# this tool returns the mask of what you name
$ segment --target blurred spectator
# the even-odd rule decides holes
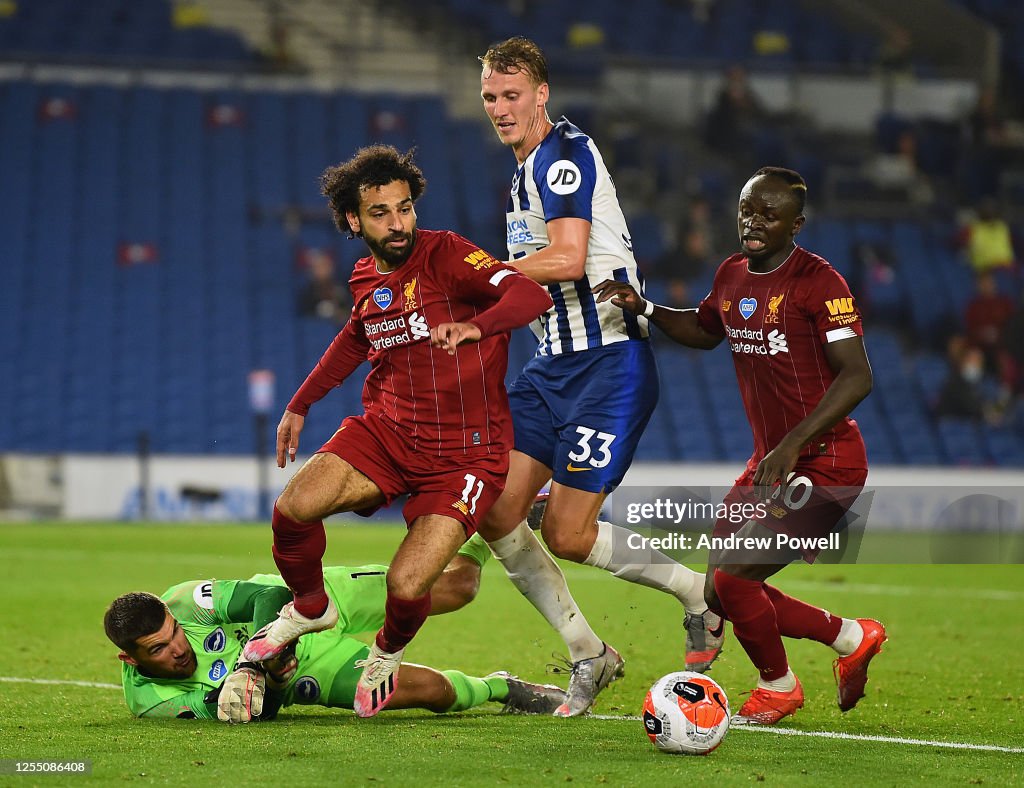
[[[991,87],[984,87],[979,94],[978,102],[964,121],[964,146],[963,179],[969,195],[974,199],[981,197],[990,197],[998,193],[1000,174],[1014,164],[1024,160],[1024,122],[1006,117],[1000,108],[995,89]]]
[[[911,72],[913,64],[912,59],[913,40],[909,31],[903,27],[896,25],[888,29],[878,55],[878,65],[885,72],[889,74],[906,74]]]
[[[266,51],[266,56],[272,70],[279,72],[287,72],[296,70],[297,64],[292,53],[290,42],[290,30],[281,0],[270,0],[267,6],[267,31],[268,45]]]
[[[1005,365],[1003,358],[1004,336],[1004,328],[1015,310],[1013,300],[1009,297],[998,292],[994,275],[990,271],[979,273],[976,282],[976,294],[967,304],[964,318],[968,341],[984,353],[987,371],[1002,375]]]
[[[323,318],[341,324],[347,319],[350,306],[348,291],[335,277],[335,265],[333,257],[327,252],[319,249],[310,249],[305,252],[304,257],[309,273],[309,280],[299,296],[298,310],[301,315]]]
[[[654,263],[653,275],[669,281],[680,280],[684,284],[700,276],[715,262],[714,236],[710,206],[704,197],[697,195],[691,199],[686,212],[682,219],[675,227],[667,249]]]
[[[970,344],[962,337],[953,337],[949,344],[949,373],[942,387],[935,409],[935,416],[987,422],[994,425],[1000,424],[1009,401],[1007,389],[988,385],[985,380],[984,355],[980,349]]]
[[[728,70],[714,106],[706,118],[705,143],[712,149],[724,154],[735,156],[751,146],[753,139],[761,126],[767,118],[763,105],[750,86],[746,70],[741,65],[733,65]]]
[[[1002,336],[1002,354],[1007,366],[1003,377],[1008,383],[1014,395],[1024,398],[1024,290],[1018,298],[1013,312],[1003,327]],[[1022,415],[1024,415],[1024,408],[1022,408]]]
[[[996,200],[986,197],[978,206],[976,217],[969,221],[961,233],[961,240],[966,250],[968,261],[975,272],[980,273],[997,268],[1013,266],[1015,258],[1010,227],[1000,214]]]
[[[685,280],[678,278],[668,281],[667,301],[666,306],[677,309],[684,309],[693,308],[694,302],[690,297],[690,290],[689,286]]]
[[[906,128],[899,135],[896,149],[893,153],[885,152],[879,153],[866,166],[866,173],[877,189],[883,192],[901,192],[906,199],[915,204],[924,206],[929,205],[934,201],[934,190],[926,174],[919,169],[917,157],[917,137],[912,128]]]
[[[936,404],[935,415],[939,417],[959,418],[979,421],[986,415],[981,385],[984,374],[984,358],[980,350],[964,343],[962,337],[956,337],[950,341],[948,357],[949,371]]]

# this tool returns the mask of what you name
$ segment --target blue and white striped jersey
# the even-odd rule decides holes
[[[539,339],[538,355],[552,355],[600,347],[623,341],[644,339],[649,336],[647,320],[627,313],[608,302],[596,304],[591,288],[607,278],[632,284],[642,295],[643,282],[632,252],[632,243],[612,179],[596,146],[588,136],[562,117],[518,169],[513,179],[506,210],[508,251],[513,260],[542,249],[549,244],[545,222],[562,217],[583,218],[592,223],[583,279],[547,286],[555,306],[532,324]]]

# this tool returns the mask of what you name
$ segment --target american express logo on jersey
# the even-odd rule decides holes
[[[534,241],[534,236],[529,227],[526,219],[514,219],[507,222],[507,244],[510,248],[513,244],[519,244],[530,243]]]

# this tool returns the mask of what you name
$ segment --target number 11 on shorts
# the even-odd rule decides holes
[[[469,514],[475,514],[476,505],[483,491],[484,484],[483,481],[478,479],[475,475],[467,473],[464,477],[466,481],[466,485],[462,492],[461,498],[469,507]]]

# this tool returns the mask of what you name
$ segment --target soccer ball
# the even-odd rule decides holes
[[[652,686],[644,701],[642,717],[646,732],[652,743],[661,751],[676,754],[707,755],[724,740],[730,724],[730,712],[726,693],[715,681],[702,674],[694,672],[675,672],[662,677]]]

